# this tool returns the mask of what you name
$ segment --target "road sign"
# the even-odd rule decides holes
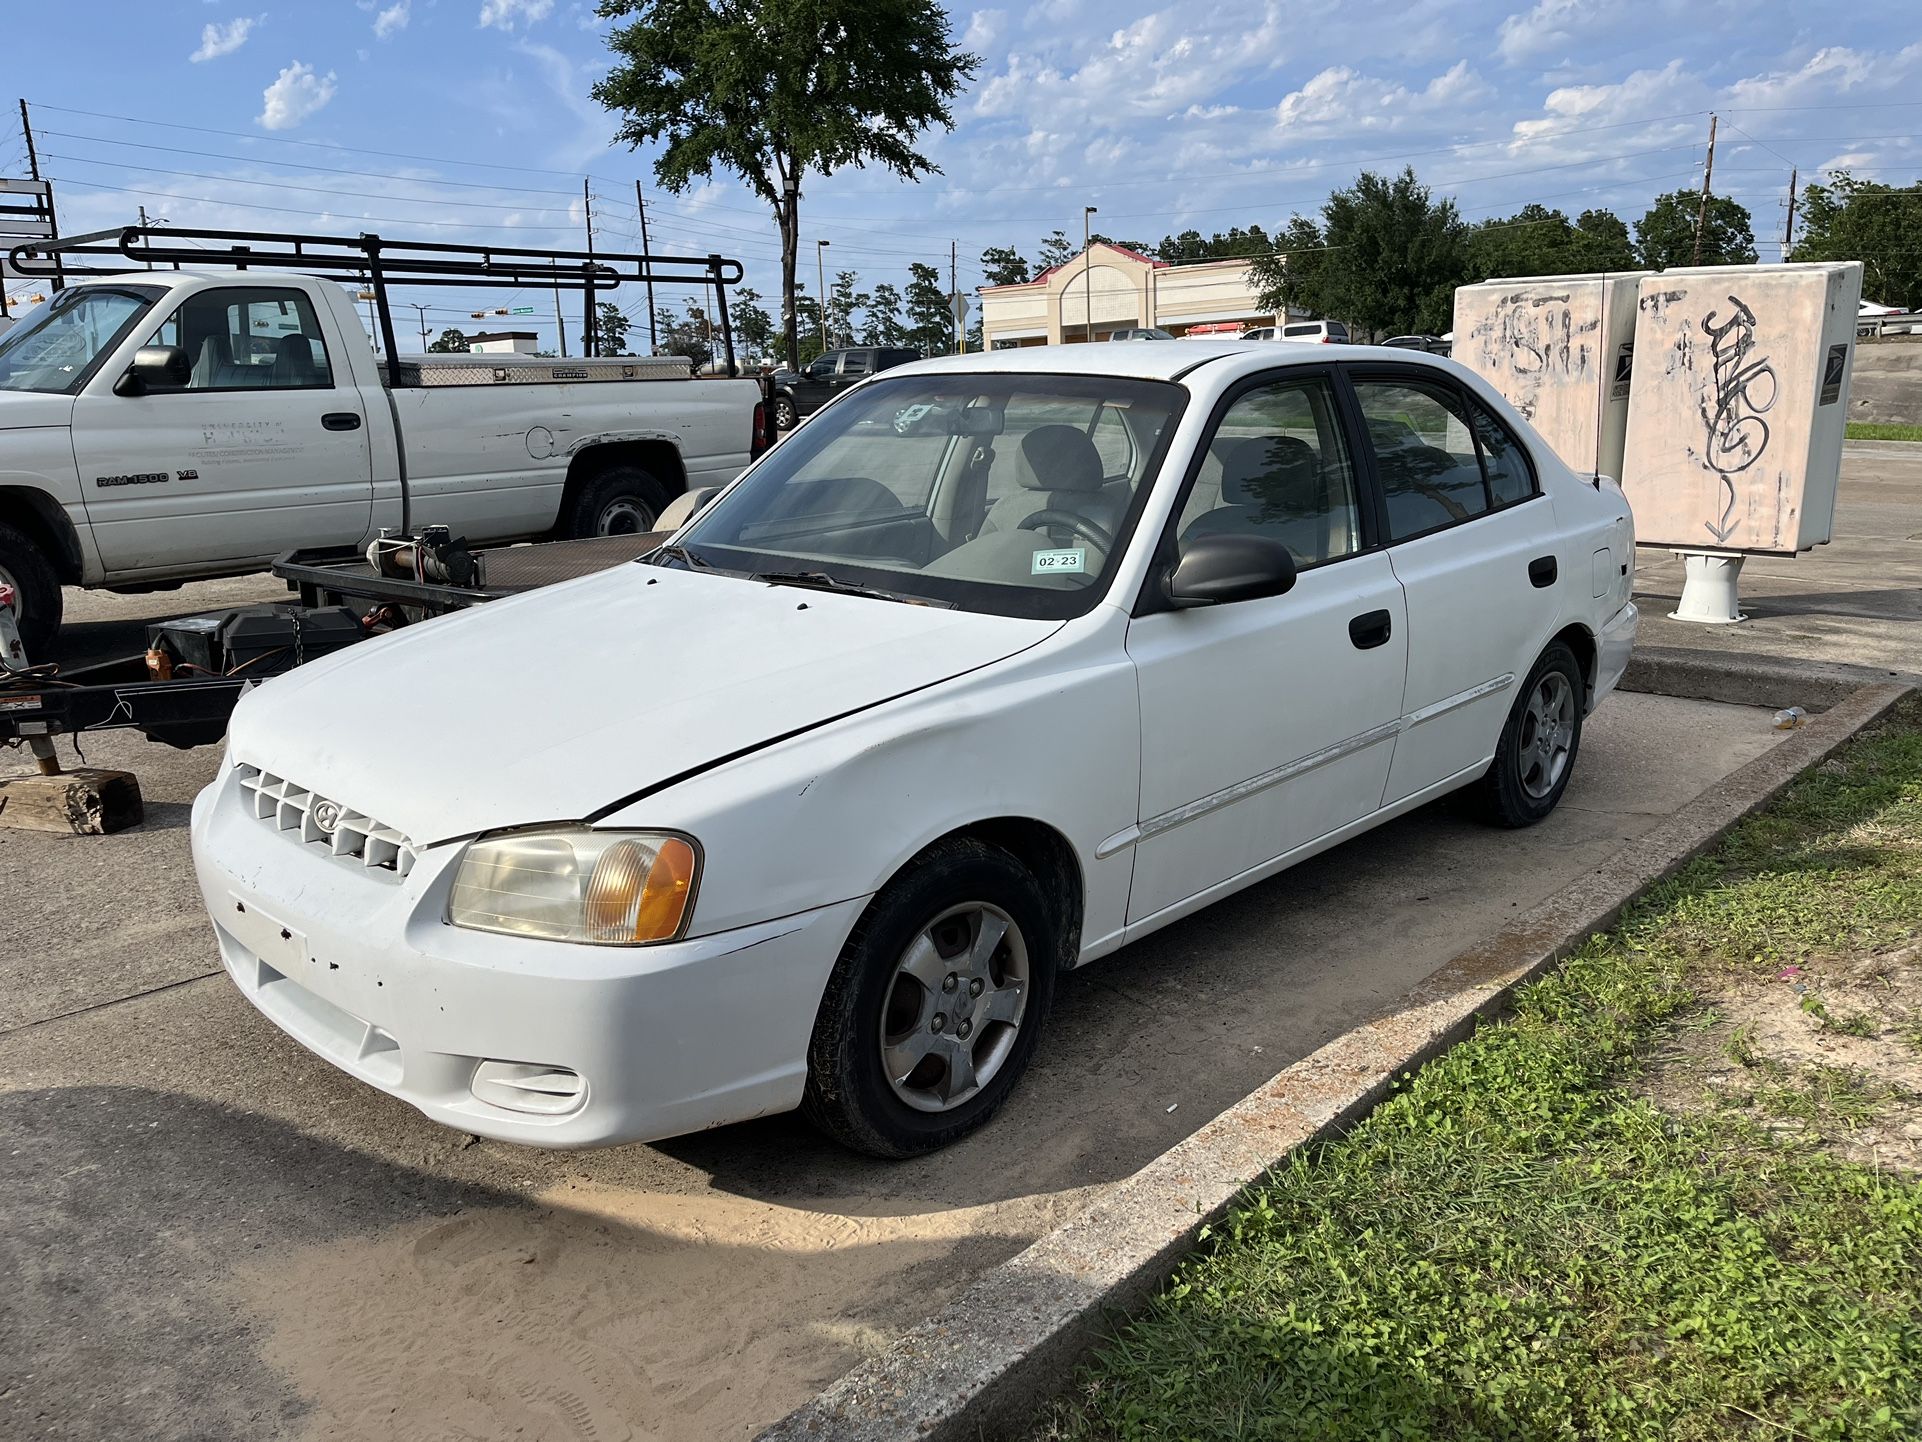
[[[532,306],[517,306],[512,308],[510,313],[514,315],[530,315],[536,313],[536,308]]]
[[[955,292],[951,294],[950,307],[957,325],[964,321],[968,311],[968,304],[965,295],[959,292]]]

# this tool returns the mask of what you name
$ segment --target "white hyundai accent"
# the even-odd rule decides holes
[[[1556,806],[1578,756],[1583,718],[1619,681],[1634,637],[1632,517],[1613,483],[1570,471],[1503,399],[1455,364],[1403,351],[1201,343],[1026,349],[904,365],[849,391],[788,437],[646,560],[359,645],[264,685],[234,713],[226,766],[193,808],[195,862],[227,970],[270,1020],[344,1070],[465,1132],[548,1147],[653,1139],[796,1107],[851,1147],[892,1158],[934,1149],[983,1123],[1007,1097],[1039,1044],[1058,975],[1446,792],[1472,786],[1494,822],[1525,826]]]

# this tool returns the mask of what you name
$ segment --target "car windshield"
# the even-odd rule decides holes
[[[1100,599],[1139,514],[1187,393],[1171,383],[1109,377],[946,373],[881,379],[852,391],[794,432],[655,559],[795,585],[858,589],[888,597],[1006,615],[1058,618],[1084,613]]]
[[[63,290],[0,337],[0,389],[66,393],[75,393],[161,292],[147,287],[91,287]]]

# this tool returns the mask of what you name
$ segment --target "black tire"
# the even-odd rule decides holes
[[[959,837],[932,848],[874,898],[849,937],[829,979],[809,1044],[809,1067],[802,1109],[810,1122],[856,1152],[899,1160],[939,1149],[985,1123],[1000,1108],[1027,1067],[1045,1023],[1060,962],[1060,927],[1035,876],[1009,853],[977,840]],[[943,913],[968,904],[984,904],[1011,920],[1026,951],[1026,1004],[1012,1038],[988,1080],[947,1111],[919,1110],[897,1094],[883,1064],[883,1017],[896,988],[896,966],[911,946]],[[998,1045],[985,1011],[975,1045],[992,1053]],[[967,1036],[958,1023],[949,1024],[951,1037]],[[953,1006],[930,992],[934,1005]],[[999,956],[1011,955],[1005,942]]]
[[[774,401],[774,421],[777,431],[791,430],[798,422],[799,418],[794,401],[786,394],[777,394]]]
[[[58,576],[33,539],[12,525],[0,521],[0,581],[10,580],[17,591],[16,617],[30,662],[37,663],[52,659],[48,650],[60,627],[63,611],[63,598]]]
[[[656,519],[672,498],[667,488],[642,466],[618,463],[601,470],[579,489],[564,521],[563,532],[569,539],[650,532]]]
[[[1483,817],[1493,824],[1516,829],[1536,824],[1551,813],[1567,789],[1579,752],[1587,689],[1582,669],[1572,650],[1559,640],[1547,646],[1518,693],[1505,724],[1493,763],[1479,784],[1477,801]],[[1544,691],[1568,697],[1567,718],[1545,739],[1540,718],[1544,706]],[[1551,758],[1565,747],[1565,756],[1556,768]],[[1544,739],[1554,744],[1538,746]]]

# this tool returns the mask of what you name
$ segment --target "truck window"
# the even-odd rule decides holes
[[[31,313],[0,338],[0,389],[65,393],[77,392],[161,292],[150,288],[88,286],[57,292],[52,301]]]
[[[212,289],[190,297],[164,321],[147,343],[182,346],[188,356],[192,374],[184,389],[191,391],[297,388],[329,388],[334,385],[330,359],[319,322],[308,297],[298,290],[250,287]]]

